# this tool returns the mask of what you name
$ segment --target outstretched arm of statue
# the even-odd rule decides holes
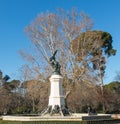
[[[53,55],[55,58],[55,56],[57,52],[57,50],[56,50]]]
[[[57,49],[52,56],[52,58],[51,56],[49,60],[51,61],[54,60],[55,62],[55,56],[57,52]]]

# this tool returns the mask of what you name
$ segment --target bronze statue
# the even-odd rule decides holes
[[[59,62],[56,61],[55,56],[57,52],[57,49],[52,56],[53,57],[50,57],[49,61],[51,66],[52,66],[53,71],[51,72],[54,74],[59,74],[60,76],[60,67],[61,67],[59,63]]]

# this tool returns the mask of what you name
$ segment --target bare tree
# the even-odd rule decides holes
[[[70,84],[76,83],[80,83],[83,82],[87,85],[91,86],[92,83],[96,84],[98,82],[102,83],[101,84],[101,88],[102,90],[103,82],[103,74],[104,68],[102,71],[101,68],[101,64],[100,62],[97,66],[96,64],[98,60],[102,59],[103,55],[108,54],[108,56],[115,54],[116,50],[112,49],[112,39],[111,35],[101,32],[90,32],[90,29],[91,31],[93,25],[93,21],[89,16],[82,12],[78,13],[76,9],[72,9],[72,11],[67,11],[67,12],[62,9],[57,9],[59,10],[55,13],[49,13],[51,12],[42,13],[35,18],[32,23],[28,25],[25,29],[25,32],[30,39],[34,47],[33,50],[35,51],[29,51],[27,54],[26,51],[20,51],[20,53],[24,59],[29,60],[27,61],[31,62],[30,67],[34,65],[38,67],[38,71],[43,74],[46,78],[50,76],[51,70],[50,66],[48,65],[49,63],[49,58],[57,48],[58,52],[57,58],[60,63],[61,67],[61,72],[64,78],[64,86],[68,92],[66,93],[66,97],[69,95],[72,90],[71,86],[74,86]],[[94,69],[96,65],[97,69]],[[102,77],[100,78],[98,80],[98,77]]]
[[[21,93],[24,95],[25,99],[26,99],[30,102],[29,105],[32,106],[32,111],[33,113],[39,110],[40,112],[40,109],[41,111],[40,106],[42,109],[46,107],[47,101],[46,103],[46,98],[48,98],[48,83],[46,82],[45,81],[44,75],[40,73],[40,68],[38,67],[41,67],[35,64],[27,65],[27,64],[25,65],[20,69],[21,73],[22,80],[20,81],[22,81],[21,88],[23,92]]]
[[[91,28],[93,23],[92,21],[86,14],[82,13],[76,13],[78,12],[74,9],[73,8],[72,12],[65,12],[65,11],[61,9],[57,12],[59,13],[50,13],[48,12],[44,14],[45,13],[42,13],[36,17],[34,21],[29,25],[25,28],[25,31],[28,36],[29,38],[30,36],[31,41],[37,49],[34,54],[35,55],[27,54],[27,55],[23,52],[21,51],[22,56],[28,60],[38,62],[40,66],[44,68],[49,62],[49,57],[53,54],[56,49],[59,51],[58,58],[62,66],[61,69],[63,75],[65,74],[69,74],[66,72],[69,72],[73,70],[75,62],[74,57],[72,53],[72,48],[71,44],[74,39],[82,32],[88,30],[90,30],[90,26]],[[39,51],[38,56],[37,54],[37,50]]]
[[[76,63],[75,56],[73,52],[73,49],[72,44],[73,40],[83,32],[85,31],[89,31],[92,27],[93,23],[93,21],[89,16],[82,12],[80,13],[78,13],[76,9],[72,9],[72,11],[67,11],[67,12],[62,9],[57,9],[59,10],[55,13],[45,12],[47,13],[42,13],[36,17],[34,21],[29,25],[25,28],[25,32],[30,39],[34,46],[34,51],[26,53],[26,50],[24,53],[23,49],[20,53],[24,59],[26,59],[31,62],[37,65],[39,65],[41,70],[40,71],[44,72],[44,75],[48,75],[46,77],[50,76],[51,70],[50,66],[48,66],[49,61],[49,57],[53,54],[56,49],[58,50],[58,54],[57,58],[59,61],[61,65],[61,72],[63,76],[63,78],[66,74],[68,78],[75,79],[75,69],[79,63]],[[85,73],[83,72],[87,71],[81,67],[81,69],[79,69],[79,77],[83,76]],[[79,49],[77,46],[77,51],[79,51]]]

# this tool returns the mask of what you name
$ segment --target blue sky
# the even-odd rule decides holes
[[[76,7],[79,11],[83,11],[91,17],[94,21],[94,29],[99,30],[107,31],[108,32],[112,35],[113,39],[113,45],[116,50],[117,48],[117,52],[116,56],[112,57],[107,60],[107,66],[106,73],[104,81],[104,83],[107,83],[113,81],[116,74],[116,71],[120,71],[120,66],[119,62],[120,58],[120,9],[120,0],[0,0],[0,69],[2,70],[4,75],[7,74],[13,79],[17,78],[18,71],[21,66],[25,63],[17,52],[21,49],[28,49],[30,45],[30,42],[24,33],[24,29],[38,14],[42,12],[46,12],[48,10],[52,12],[53,12],[59,7],[60,7],[66,10],[70,10],[74,7]]]

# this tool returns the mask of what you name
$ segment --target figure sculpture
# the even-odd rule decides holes
[[[51,87],[50,92],[49,101],[47,109],[44,110],[41,114],[43,115],[48,113],[49,114],[52,116],[53,114],[58,115],[59,115],[59,114],[63,116],[68,115],[70,115],[70,113],[68,109],[65,104],[64,96],[62,86],[63,78],[60,72],[60,67],[61,67],[59,63],[59,62],[56,61],[56,56],[55,58],[57,51],[57,49],[49,59],[49,64],[51,65],[52,69],[52,73],[53,73],[50,78],[50,82],[51,86],[50,89]]]
[[[60,75],[60,67],[61,67],[59,63],[59,62],[56,61],[55,56],[57,52],[57,49],[52,56],[52,58],[51,56],[49,60],[51,67],[52,65],[52,72],[53,74],[57,74]]]

